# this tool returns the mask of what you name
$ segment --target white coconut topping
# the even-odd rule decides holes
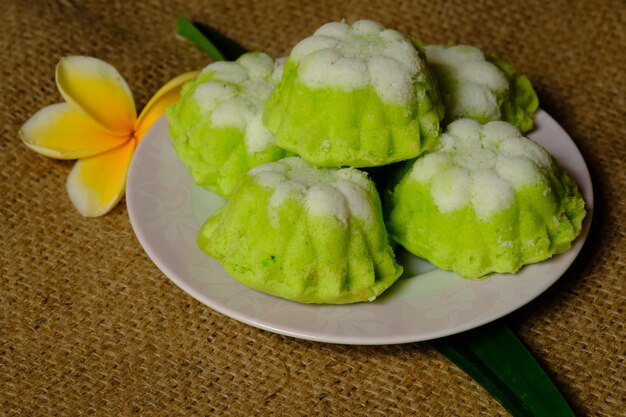
[[[349,215],[367,222],[372,222],[374,209],[370,196],[372,185],[365,174],[353,168],[341,169],[329,169],[312,167],[299,157],[292,157],[276,162],[261,165],[249,171],[249,175],[253,177],[257,183],[263,187],[273,189],[268,206],[268,214],[272,222],[277,222],[277,209],[288,200],[294,200],[303,205],[307,213],[312,216],[333,216],[342,226],[347,226]]]
[[[428,154],[416,160],[410,175],[413,180],[423,183],[429,183],[434,176],[439,172],[449,168],[454,163],[443,151],[438,153],[434,153]]]
[[[472,62],[484,60],[484,55],[480,49],[466,45],[457,45],[449,47],[445,47],[440,45],[426,45],[425,50],[427,57],[427,61],[435,63],[445,63],[454,66],[460,66],[467,62]]]
[[[261,79],[265,80],[271,77],[274,67],[274,60],[269,55],[262,53],[243,54],[236,62],[246,69],[248,78],[253,79]]]
[[[499,149],[503,141],[512,138],[514,139],[520,137],[520,132],[518,128],[511,124],[503,121],[493,121],[482,127],[482,140],[486,145],[495,149]]]
[[[337,51],[333,49],[323,49],[306,56],[300,63],[299,76],[304,83],[313,88],[336,87],[349,91],[360,88],[365,88],[369,81],[368,66],[366,62],[357,58],[344,57]]]
[[[349,213],[349,208],[346,200],[340,192],[335,187],[328,185],[312,185],[307,191],[304,204],[309,215],[316,217],[329,216],[333,216],[342,224],[347,224]]]
[[[303,184],[292,181],[289,181],[283,176],[280,181],[276,183],[273,187],[265,187],[268,188],[274,188],[274,192],[270,198],[269,203],[270,214],[275,214],[276,208],[277,208],[290,198],[292,198],[298,201],[303,201],[306,199],[307,191],[307,187]],[[258,184],[261,184],[260,180]]]
[[[448,47],[437,45],[427,45],[425,48],[427,61],[438,76],[444,80],[441,87],[449,89],[450,97],[449,110],[453,117],[469,116],[474,117],[481,117],[487,120],[500,119],[501,113],[496,97],[505,93],[510,88],[506,75],[493,64],[485,59],[484,55],[480,49],[471,46],[463,45]]]
[[[350,25],[343,22],[328,23],[319,28],[314,35],[301,41],[292,49],[289,59],[298,64],[298,77],[301,82],[313,88],[333,87],[346,91],[350,91],[371,86],[385,103],[406,104],[414,97],[414,83],[422,65],[418,53],[409,40],[397,31],[386,29],[378,23],[368,20],[359,20]]]
[[[380,23],[369,20],[360,20],[353,23],[352,28],[355,34],[366,35],[377,35],[385,29]]]
[[[319,35],[307,38],[298,43],[291,51],[290,57],[299,61],[312,54],[319,51],[333,48],[337,45],[339,41],[336,37]]]
[[[254,174],[255,179],[258,184],[264,187],[269,188],[275,188],[279,186],[282,182],[286,181],[286,176],[279,172],[268,170]],[[252,170],[248,173],[252,174]]]
[[[315,33],[315,35],[332,37],[335,38],[342,38],[347,35],[349,30],[349,26],[344,22],[330,22],[321,26]]]
[[[224,61],[220,61],[209,64],[202,70],[202,74],[211,73],[219,74],[219,77],[214,77],[218,80],[237,84],[243,82],[247,77],[248,79],[246,69],[236,62]]]
[[[446,213],[460,209],[467,205],[470,197],[469,190],[471,183],[470,172],[457,166],[452,166],[441,172],[433,178],[431,189],[431,195],[440,212]]]
[[[456,94],[451,95],[451,101],[449,105],[451,113],[456,117],[465,115],[480,118],[484,120],[493,120],[500,119],[501,113],[496,97],[486,86],[473,82],[462,82],[457,85]]]
[[[368,68],[371,84],[378,93],[383,102],[398,103],[406,103],[415,98],[415,90],[406,86],[412,84],[411,76],[395,59],[387,57],[370,57]]]
[[[211,115],[211,120],[214,126],[219,127],[234,127],[241,130],[245,130],[247,123],[251,120],[254,115],[249,102],[240,96],[239,96],[218,104]]]
[[[441,141],[440,150],[452,150],[460,148],[467,149],[471,148],[478,149],[482,149],[482,143],[480,137],[483,127],[480,123],[472,119],[459,119],[449,125],[446,129],[446,134],[442,136]]]
[[[260,152],[267,148],[268,144],[273,143],[274,139],[273,136],[265,126],[262,120],[262,112],[257,112],[248,121],[244,138],[247,150],[252,153]]]
[[[481,220],[488,220],[492,215],[509,207],[514,201],[514,195],[512,187],[506,180],[502,179],[492,170],[481,170],[473,173],[470,190],[471,204],[477,217]]]
[[[488,220],[492,215],[509,207],[514,202],[516,190],[544,182],[544,172],[551,167],[552,159],[543,148],[523,136],[517,128],[505,122],[497,121],[483,125],[471,119],[459,119],[450,124],[441,138],[438,150],[415,161],[410,176],[411,180],[430,185],[430,190],[434,203],[442,213],[452,212],[470,205],[479,219]],[[549,193],[544,192],[542,196],[546,197]]]
[[[508,89],[508,81],[502,72],[493,64],[483,59],[482,61],[469,62],[455,69],[455,72],[461,82],[472,82],[486,87],[492,91],[500,91]]]
[[[201,112],[209,117],[214,126],[220,128],[235,128],[244,132],[244,140],[249,153],[261,152],[274,142],[274,138],[262,123],[262,113],[265,102],[271,93],[274,83],[273,79],[276,71],[274,60],[269,56],[263,53],[256,52],[242,55],[236,62],[214,62],[203,69],[202,74],[211,74],[211,79],[199,85],[194,92],[194,97],[198,104]]]
[[[198,86],[194,92],[194,96],[199,105],[202,112],[205,113],[210,113],[216,108],[218,104],[224,102],[233,98],[237,95],[237,91],[230,85],[217,81],[209,81]]]
[[[505,155],[498,155],[496,159],[495,169],[499,177],[510,183],[515,189],[519,189],[525,186],[541,182],[542,178],[541,173],[535,164],[530,160],[523,156],[512,158]]]
[[[548,152],[530,140],[526,141],[520,141],[513,138],[508,138],[502,142],[500,149],[505,155],[513,157],[524,157],[528,159],[538,166],[538,167],[547,168],[552,164],[552,159]]]
[[[338,180],[333,185],[343,196],[348,205],[350,212],[358,218],[369,220],[372,216],[372,208],[369,199],[369,195],[365,190],[355,183],[345,180]]]

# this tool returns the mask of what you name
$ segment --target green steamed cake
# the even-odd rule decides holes
[[[342,22],[328,23],[319,28],[314,35],[303,40],[294,47],[285,63],[281,79],[267,103],[264,113],[264,122],[276,138],[277,145],[295,153],[314,165],[329,167],[347,166],[358,167],[378,166],[412,158],[435,146],[439,135],[439,122],[443,114],[443,108],[439,102],[435,83],[423,59],[419,47],[395,30],[387,29],[378,23],[366,19],[350,24]]]
[[[503,120],[515,125],[524,132],[533,129],[533,117],[538,108],[538,98],[527,76],[519,75],[511,65],[492,56],[485,56],[480,49],[465,45],[447,46],[435,45],[426,45],[425,50],[427,62],[436,77],[442,100],[446,109],[446,122],[461,118],[471,118],[483,123],[498,120]]]
[[[477,278],[492,272],[514,273],[524,265],[544,260],[567,250],[580,231],[585,212],[585,204],[575,183],[543,148],[521,135],[519,130],[506,122],[498,121],[483,125],[471,119],[459,119],[448,126],[436,151],[408,163],[396,182],[387,191],[386,205],[387,226],[391,237],[409,251],[443,269],[454,271],[467,278]]]
[[[250,168],[266,162],[278,160],[286,155],[285,151],[275,146],[273,137],[262,123],[262,109],[274,86],[273,75],[275,64],[271,57],[261,52],[252,52],[243,55],[234,62],[216,62],[209,65],[193,80],[183,87],[180,100],[166,111],[174,146],[180,158],[189,170],[195,182],[225,197],[229,196],[238,182]]]
[[[396,263],[383,220],[379,198],[373,184],[364,173],[352,168],[340,169],[319,169],[311,166],[297,156],[255,167],[246,175],[227,203],[205,222],[198,236],[198,245],[206,253],[221,263],[233,278],[255,289],[284,298],[305,303],[341,304],[372,300],[393,284],[402,272],[402,267]]]

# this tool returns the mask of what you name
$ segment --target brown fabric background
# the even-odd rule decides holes
[[[133,234],[124,202],[103,218],[85,220],[73,209],[65,191],[65,180],[73,163],[53,160],[29,151],[16,136],[20,125],[39,108],[61,100],[54,83],[54,67],[62,55],[93,55],[113,64],[128,81],[140,108],[158,87],[177,74],[208,64],[207,56],[175,37],[175,17],[181,12],[216,29],[247,47],[278,55],[287,53],[292,45],[325,21],[367,17],[408,33],[418,33],[425,42],[470,43],[497,54],[516,64],[536,85],[542,104],[569,132],[585,156],[593,176],[597,206],[592,234],[578,263],[546,293],[510,317],[511,326],[543,364],[579,415],[621,416],[626,408],[625,348],[626,206],[626,145],[624,124],[626,112],[626,4],[622,1],[487,2],[451,1],[321,1],[317,2],[263,1],[46,1],[0,1],[0,198],[0,416],[100,415],[104,416],[271,415],[300,416],[354,415],[359,416],[501,416],[507,413],[465,374],[424,343],[378,347],[337,346],[291,339],[243,325],[203,306],[170,282],[148,259]]]

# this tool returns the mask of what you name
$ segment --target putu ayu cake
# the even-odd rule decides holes
[[[352,168],[339,169],[315,168],[296,156],[254,167],[244,178],[227,203],[205,222],[198,236],[198,245],[206,253],[220,262],[231,276],[244,284],[261,291],[288,299],[306,303],[342,304],[373,300],[395,282],[403,268],[396,263],[384,224],[379,197],[372,182],[365,173]]]
[[[440,268],[454,271],[467,278],[477,278],[492,272],[514,273],[524,265],[544,260],[567,250],[580,231],[585,212],[585,204],[575,183],[543,148],[523,136],[517,128],[505,122],[497,121],[483,125],[471,119],[460,119],[449,125],[437,150],[411,162],[387,192],[386,199],[387,225],[391,238],[412,253],[429,261]]]
[[[209,65],[192,81],[183,87],[180,100],[168,109],[167,116],[174,146],[180,158],[189,170],[195,182],[225,197],[229,196],[239,181],[249,169],[263,163],[278,160],[288,153],[275,145],[273,136],[264,126],[262,120],[262,109],[274,86],[273,75],[276,67],[273,58],[262,52],[252,52],[243,55],[234,62],[216,62]]]
[[[274,135],[278,146],[295,153],[316,166],[333,167],[345,166],[360,167],[380,166],[412,158],[435,146],[439,135],[439,122],[443,114],[434,81],[417,46],[400,33],[369,20],[360,20],[353,23],[333,22],[323,25],[311,36],[298,43],[292,50],[285,63],[281,79],[267,103],[264,114],[265,125]]]
[[[483,123],[498,120],[503,120],[515,125],[524,132],[533,129],[533,117],[538,108],[538,98],[528,78],[517,73],[513,66],[492,56],[486,56],[480,49],[466,45],[443,46],[439,45],[426,45],[425,50],[427,63],[436,77],[442,101],[446,109],[445,122],[448,123],[459,118],[471,118]]]

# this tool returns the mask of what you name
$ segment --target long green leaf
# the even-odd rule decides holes
[[[183,16],[179,16],[178,21],[178,31],[179,35],[185,38],[207,53],[216,61],[228,60],[229,61],[235,60],[248,51],[245,48],[235,41],[222,34],[211,27],[198,22],[191,22]]]
[[[574,413],[551,380],[532,355],[515,335],[501,320],[464,333],[431,341],[430,344],[463,370],[481,385],[515,417],[573,417]]]
[[[179,35],[187,39],[210,56],[216,61],[224,61],[226,59],[217,47],[190,21],[182,15],[178,17],[177,26],[177,30]]]

